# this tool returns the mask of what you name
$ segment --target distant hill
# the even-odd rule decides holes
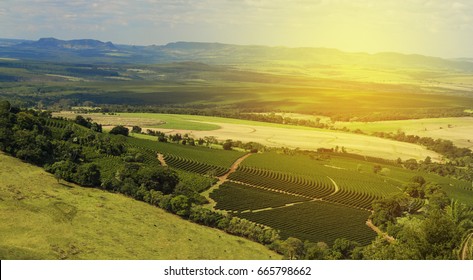
[[[473,72],[473,61],[469,59],[446,59],[413,54],[387,53],[370,54],[364,53],[350,53],[328,48],[290,48],[284,47],[248,46],[216,43],[176,42],[159,46],[155,45],[145,46],[118,45],[111,42],[104,42],[88,39],[63,41],[53,38],[43,38],[36,41],[17,40],[7,39],[0,39],[0,57],[6,58],[27,59],[60,62],[85,63],[124,63],[147,64],[187,61],[193,61],[211,64],[240,65],[270,65],[276,63],[296,63],[302,66],[339,65],[354,65],[358,67],[380,68],[387,69],[397,68],[436,69]]]
[[[83,50],[116,50],[117,48],[110,42],[105,43],[97,40],[87,39],[66,41],[53,38],[42,38],[37,41],[27,41],[16,45],[15,47],[20,49],[23,48],[51,49],[60,49]]]

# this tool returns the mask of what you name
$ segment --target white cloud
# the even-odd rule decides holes
[[[453,1],[437,0],[277,0],[144,0],[138,1],[116,0],[0,0],[0,37],[8,37],[37,39],[42,36],[53,36],[63,38],[94,37],[99,39],[138,44],[163,43],[167,40],[191,40],[196,38],[200,41],[216,41],[227,40],[244,44],[260,43],[265,44],[293,45],[302,44],[294,35],[293,29],[308,35],[320,29],[328,29],[335,25],[341,26],[340,29],[371,28],[373,32],[381,31],[401,36],[404,32],[421,39],[431,33],[429,39],[442,40],[442,36],[448,36],[455,44],[455,38],[464,45],[464,37],[470,37],[473,30],[473,0],[457,0]],[[328,47],[341,47],[328,45]]]

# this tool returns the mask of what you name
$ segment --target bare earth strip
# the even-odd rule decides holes
[[[206,197],[209,202],[208,206],[212,209],[217,210],[215,209],[216,203],[216,201],[211,198],[210,195],[213,191],[219,188],[223,183],[227,181],[228,176],[236,171],[240,164],[247,158],[253,154],[249,153],[248,153],[238,159],[233,163],[228,172],[223,175],[219,177],[217,177],[218,180],[216,184],[215,184],[210,188],[201,194],[205,197]]]
[[[163,154],[157,153],[157,158],[159,161],[162,167],[163,165],[164,167],[168,165],[167,164],[166,162]]]
[[[327,178],[329,178],[332,182],[335,188],[334,192],[328,195],[329,196],[331,196],[339,192],[340,189],[337,183],[331,178],[327,176]]]
[[[381,236],[390,243],[393,243],[395,241],[394,237],[391,236],[384,232],[372,223],[371,219],[369,219],[366,221],[366,225],[369,227],[379,235]]]

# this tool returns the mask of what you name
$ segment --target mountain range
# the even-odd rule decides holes
[[[386,53],[369,54],[365,53],[351,53],[329,48],[291,48],[283,47],[249,46],[215,43],[177,42],[161,45],[140,46],[115,44],[111,42],[104,42],[90,39],[68,40],[61,40],[53,38],[42,38],[37,41],[14,39],[0,39],[0,58],[5,58],[44,61],[82,63],[98,63],[152,64],[185,61],[195,61],[209,64],[226,65],[271,65],[283,63],[295,64],[308,67],[324,65],[330,66],[339,65],[354,65],[358,67],[381,68],[418,68],[473,72],[473,59],[469,58],[447,59],[414,54]]]

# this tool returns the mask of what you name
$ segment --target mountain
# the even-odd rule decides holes
[[[257,66],[272,65],[284,63],[307,67],[349,65],[362,68],[386,69],[411,68],[431,70],[439,69],[444,70],[473,72],[473,59],[446,59],[413,54],[409,55],[397,53],[379,53],[375,54],[343,52],[339,50],[327,48],[290,48],[284,47],[248,46],[216,43],[176,42],[159,46],[155,45],[147,46],[116,45],[111,42],[103,42],[96,40],[86,39],[65,41],[53,38],[42,38],[36,41],[0,39],[0,57],[9,58],[61,62],[84,63],[117,63],[150,64],[173,62],[191,61],[221,65],[250,65]]]
[[[108,51],[118,49],[110,42],[106,42],[106,43],[96,40],[89,39],[73,40],[68,41],[60,40],[53,38],[42,38],[37,41],[29,41],[21,43],[15,46],[18,48],[26,48],[51,49],[60,49],[83,50],[108,50]]]

